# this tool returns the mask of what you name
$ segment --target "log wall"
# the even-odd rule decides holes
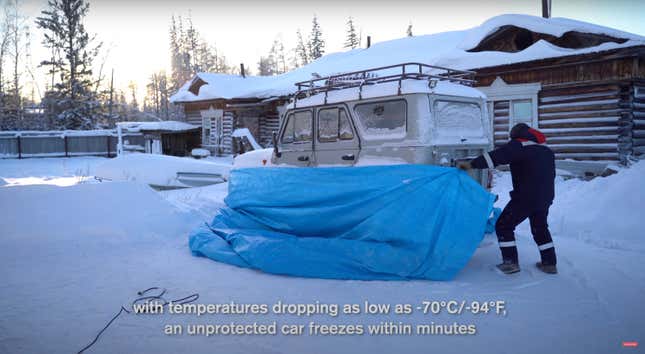
[[[565,86],[551,85],[542,88],[538,95],[538,128],[547,135],[547,142],[559,159],[617,161],[624,161],[630,152],[630,109],[628,104],[631,88],[630,82],[586,85],[580,83]]]
[[[547,143],[554,150],[557,159],[626,162],[630,156],[644,157],[645,153],[645,47],[635,47],[605,52],[558,58],[494,67],[476,69],[477,86],[490,86],[497,77],[501,77],[506,84],[541,83],[542,89],[538,94],[538,128],[547,135]],[[510,101],[493,101],[491,113],[495,146],[508,141]]]
[[[279,115],[276,106],[277,103],[269,103],[255,107],[243,108],[227,108],[227,104],[234,104],[237,102],[231,102],[218,100],[184,104],[184,110],[187,123],[202,126],[201,111],[211,107],[224,110],[223,129],[223,135],[221,146],[217,152],[221,154],[232,154],[234,149],[232,145],[233,141],[231,136],[234,129],[241,128],[248,128],[254,136],[259,144],[266,147],[271,145],[272,132],[279,130]]]
[[[643,81],[637,81],[634,83],[632,93],[630,97],[631,101],[630,103],[632,108],[633,121],[632,138],[633,152],[634,156],[641,157],[645,154],[645,80]]]

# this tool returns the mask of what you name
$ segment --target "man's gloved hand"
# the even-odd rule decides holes
[[[470,161],[458,161],[456,165],[456,167],[462,170],[467,171],[472,169],[472,166]]]

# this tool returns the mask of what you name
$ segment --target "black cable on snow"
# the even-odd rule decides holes
[[[135,311],[133,306],[141,302],[145,304],[150,304],[153,300],[160,301],[162,306],[166,306],[170,303],[183,304],[191,303],[199,299],[199,294],[195,293],[179,299],[168,301],[163,297],[167,291],[165,288],[156,287],[153,287],[137,292],[138,297],[132,301],[130,306],[131,310],[126,309],[123,305],[120,309],[98,333],[92,341],[77,353],[81,354],[90,348],[98,341],[100,337],[117,318],[124,312],[129,314]],[[147,292],[157,290],[160,292],[155,295],[144,296]]]

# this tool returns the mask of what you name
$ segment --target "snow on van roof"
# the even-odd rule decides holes
[[[170,100],[176,103],[201,101],[221,98],[225,99],[242,98],[266,98],[292,95],[296,90],[295,82],[310,80],[314,76],[327,76],[347,72],[408,62],[416,62],[465,70],[517,63],[549,58],[597,52],[613,49],[645,45],[645,37],[593,24],[565,18],[544,18],[526,15],[509,14],[494,17],[471,29],[408,37],[373,44],[370,48],[360,48],[326,55],[307,65],[281,75],[265,77],[249,76],[245,78],[234,75],[199,73],[194,79],[184,85]],[[482,51],[472,51],[489,36],[506,26],[513,26],[533,32],[559,38],[570,32],[576,32],[611,37],[617,39],[622,43],[608,39],[597,45],[577,49],[560,47],[541,38],[522,50],[511,52],[486,50]],[[197,78],[203,81],[196,94],[188,90]]]
[[[401,87],[401,94],[422,93],[431,93],[452,96],[475,98],[485,98],[484,94],[475,88],[446,81],[439,81],[434,88],[429,88],[428,81],[416,80],[403,80]],[[361,98],[365,99],[388,96],[396,96],[398,92],[398,82],[387,82],[378,85],[366,86],[362,87]],[[358,100],[359,98],[359,87],[353,87],[345,89],[328,91],[327,96],[326,104]],[[325,93],[319,93],[309,97],[298,99],[295,104],[295,107],[315,106],[325,104]],[[287,108],[294,108],[294,104],[292,101]]]

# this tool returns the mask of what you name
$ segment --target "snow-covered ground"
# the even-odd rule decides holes
[[[32,185],[33,184],[48,184],[62,186],[70,186],[82,182],[86,183],[93,179],[96,165],[97,165],[109,159],[100,157],[76,157],[72,158],[40,158],[18,159],[0,159],[0,186]]]
[[[308,279],[271,275],[191,256],[186,236],[197,225],[207,220],[223,205],[227,185],[157,192],[145,185],[131,182],[82,183],[102,158],[0,160],[0,177],[7,185],[0,188],[0,353],[70,353],[82,349],[120,308],[137,297],[136,292],[154,286],[168,288],[168,298],[179,298],[195,292],[200,293],[199,303],[250,303],[271,304],[280,300],[289,303],[376,303],[421,305],[424,300],[506,301],[507,315],[424,315],[417,311],[410,315],[321,315],[299,318],[288,315],[121,315],[88,352],[95,353],[358,353],[434,352],[439,353],[602,353],[637,352],[642,349],[621,348],[621,341],[643,341],[645,304],[641,299],[645,292],[643,220],[645,163],[641,162],[610,177],[588,181],[557,179],[556,198],[549,220],[558,252],[560,275],[544,275],[532,267],[539,255],[525,223],[518,228],[518,243],[522,273],[504,277],[491,269],[499,260],[499,250],[493,237],[486,237],[466,268],[452,282],[406,281],[347,281]],[[476,324],[477,335],[437,336],[351,336],[216,336],[164,335],[164,324],[255,323],[310,323],[377,324],[382,321],[411,323]],[[509,173],[497,173],[494,192],[500,194],[500,207],[508,200]],[[42,184],[63,177],[78,182],[68,187]]]

